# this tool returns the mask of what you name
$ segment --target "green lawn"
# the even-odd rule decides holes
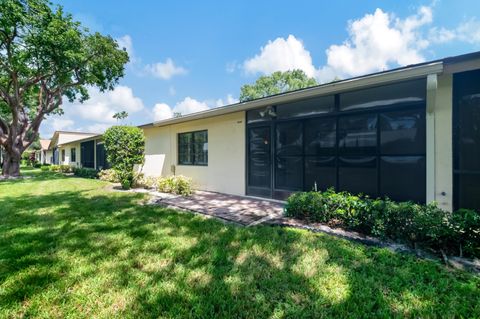
[[[235,317],[258,318],[293,318],[450,317],[480,317],[480,279],[468,273],[448,270],[439,264],[360,245],[326,235],[297,230],[262,226],[251,228],[241,228],[198,216],[155,207],[140,206],[144,195],[109,191],[109,185],[103,182],[30,171],[33,178],[20,181],[0,182],[0,317],[60,317],[137,318],[144,317],[189,318]]]

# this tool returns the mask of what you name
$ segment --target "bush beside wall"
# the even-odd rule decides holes
[[[88,178],[94,179],[98,177],[98,171],[92,168],[74,168],[73,171],[74,175],[79,177]]]
[[[435,203],[421,205],[410,202],[395,202],[388,199],[374,199],[361,195],[353,195],[347,192],[336,192],[332,190],[324,192],[302,192],[291,195],[287,200],[285,211],[286,216],[338,226],[348,229],[358,231],[364,234],[406,243],[414,247],[419,245],[437,250],[443,250],[455,254],[480,257],[480,214],[472,210],[462,209],[452,213],[443,210],[437,207]]]

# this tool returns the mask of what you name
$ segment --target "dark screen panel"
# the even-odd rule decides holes
[[[380,182],[381,188],[381,195],[386,196],[396,201],[412,201],[420,203],[425,203],[426,199],[426,161],[424,156],[382,156],[380,162],[380,174],[381,178]]]
[[[459,198],[460,208],[466,208],[475,209],[480,212],[480,173],[475,173],[471,174],[465,173],[459,175],[457,184],[458,186],[458,194]]]
[[[377,196],[377,159],[373,156],[368,157],[339,157],[339,191],[347,191],[356,194],[363,193],[375,197]]]
[[[298,121],[293,122],[279,123],[276,127],[276,154],[279,156],[285,156],[302,155],[303,151],[303,129],[302,122]]]
[[[339,136],[339,151],[341,154],[362,155],[370,155],[375,154],[377,146],[377,114],[363,114],[361,115],[356,115],[341,117],[339,119],[339,128],[338,132]]]
[[[380,132],[381,153],[386,155],[421,154],[425,154],[426,144],[426,131],[425,109],[416,109],[403,111],[387,112],[380,114]]]
[[[336,187],[336,156],[319,157],[315,157],[307,156],[305,159],[305,190],[309,191],[315,189],[315,183],[317,186],[317,190],[322,191],[326,190],[332,187]]]
[[[305,154],[310,155],[320,155],[333,154],[337,151],[335,150],[336,144],[336,118],[321,118],[319,119],[309,120],[305,122]]]
[[[92,141],[82,142],[81,145],[81,163],[82,167],[90,168],[94,168],[95,154],[94,152],[95,144],[93,140]]]
[[[249,163],[248,161],[249,169],[249,186],[256,187],[267,188],[271,188],[271,146],[270,127],[249,128]]]
[[[364,89],[340,94],[340,110],[343,111],[363,109],[375,107],[394,105],[399,105],[397,106],[421,103],[425,103],[426,99],[426,78],[417,80],[404,82]]]
[[[287,119],[295,117],[309,116],[323,114],[331,112],[334,110],[335,103],[333,94],[332,96],[326,96],[294,102],[292,103],[278,105],[276,109],[277,119]]]
[[[297,156],[295,157],[277,157],[275,165],[275,176],[276,184],[275,182],[276,189],[297,190],[303,190],[303,157]]]

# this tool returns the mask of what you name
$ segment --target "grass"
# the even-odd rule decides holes
[[[439,264],[353,243],[326,235],[297,230],[263,226],[244,228],[223,224],[218,221],[159,207],[142,206],[143,195],[110,191],[107,183],[32,170],[30,179],[0,182],[0,317],[81,318],[153,318],[210,318],[214,317],[237,318],[310,318],[473,317],[480,317],[480,279],[471,274],[447,269]]]

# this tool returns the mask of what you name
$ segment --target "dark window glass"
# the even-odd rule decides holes
[[[208,140],[207,131],[203,131],[199,132],[195,132],[193,135],[194,143],[193,147],[194,155],[194,163],[197,165],[207,165],[208,163]]]
[[[473,173],[471,174],[465,173],[459,175],[457,184],[458,186],[458,199],[460,208],[466,208],[480,210],[480,173]]]
[[[76,162],[76,148],[72,148],[71,151],[71,162]]]
[[[336,139],[336,118],[320,118],[322,119],[309,120],[305,122],[305,154],[310,155],[318,155],[333,154],[335,153]]]
[[[305,159],[305,191],[314,190],[316,183],[318,191],[323,191],[327,189],[332,187],[336,187],[336,158],[332,156],[326,157],[314,157],[306,156]]]
[[[331,96],[325,96],[316,98],[293,102],[293,103],[282,104],[277,106],[276,109],[277,118],[282,119],[286,119],[294,117],[308,116],[322,114],[334,111],[334,95]]]
[[[480,84],[480,70],[465,72],[454,74],[453,83],[454,149],[454,170],[455,184],[454,188],[455,202],[455,208],[466,208],[480,210]]]
[[[271,146],[270,127],[249,128],[249,157],[248,155],[249,163],[249,186],[255,187],[270,188],[271,186],[271,155],[270,150]]]
[[[342,117],[339,118],[339,151],[343,154],[355,154],[368,155],[375,153],[377,144],[377,114],[367,114],[365,115],[358,115]]]
[[[82,167],[93,168],[94,168],[95,154],[95,144],[93,140],[81,143],[81,163]]]
[[[62,150],[61,152],[61,156],[62,162],[65,161],[65,150]]]
[[[381,188],[381,195],[386,196],[396,201],[409,201],[409,200],[421,203],[424,203],[426,199],[426,162],[424,156],[386,156],[381,157],[380,166],[380,174],[381,178],[380,182]]]
[[[424,154],[426,146],[426,130],[425,109],[412,110],[383,113],[380,116],[380,125],[381,133],[380,137],[381,147],[381,153],[390,155],[415,154]]]
[[[276,157],[276,167],[275,171],[276,183],[276,188],[279,189],[295,190],[299,190],[303,189],[303,157]]]
[[[463,95],[459,102],[459,127],[460,127],[458,139],[458,147],[461,154],[460,159],[459,166],[461,170],[471,170],[480,171],[480,86],[478,89],[479,94]]]
[[[291,122],[278,124],[276,127],[276,151],[277,155],[282,156],[301,155],[303,151],[303,136],[302,123],[297,121],[298,122]]]
[[[193,150],[191,147],[193,140],[193,134],[191,133],[181,133],[183,134],[179,134],[179,140],[178,138],[179,148],[179,164],[188,165],[192,165],[193,163]]]
[[[377,197],[377,172],[376,157],[339,157],[339,190],[346,191],[356,194],[361,193],[369,195],[373,197]]]
[[[398,83],[359,90],[340,94],[340,110],[343,111],[391,105],[405,105],[421,103],[425,103],[426,97],[426,79],[422,79],[411,81]]]
[[[194,132],[182,133],[178,134],[178,163],[181,165],[199,165],[203,166],[208,164],[208,131],[198,131]]]

